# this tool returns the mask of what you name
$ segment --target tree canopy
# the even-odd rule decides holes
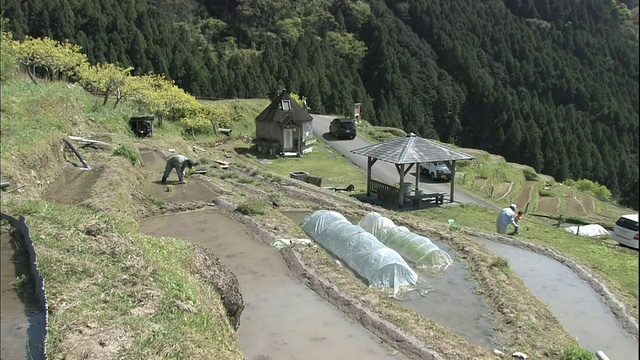
[[[132,68],[131,75],[160,74],[191,95],[213,98],[270,97],[284,87],[305,97],[314,112],[353,116],[353,102],[362,103],[362,116],[375,125],[394,126],[431,138],[501,154],[510,161],[527,164],[560,180],[585,178],[607,186],[620,202],[638,209],[638,142],[639,108],[638,1],[500,0],[478,1],[446,0],[303,0],[99,0],[34,0],[30,1],[2,0],[3,15],[10,20],[6,26],[18,39],[49,38],[83,48],[91,65],[108,62],[125,69]]]

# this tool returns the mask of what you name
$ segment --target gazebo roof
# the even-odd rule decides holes
[[[353,150],[352,153],[362,155],[395,164],[408,164],[428,162],[460,160],[467,160],[474,159],[475,157],[455,149],[446,146],[429,139],[422,138],[412,133],[404,137],[399,138]]]

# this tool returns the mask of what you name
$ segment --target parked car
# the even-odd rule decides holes
[[[329,132],[337,138],[345,138],[352,139],[356,137],[356,126],[354,120],[350,119],[340,118],[336,118],[332,120],[330,125]]]
[[[445,163],[440,161],[441,162],[426,162],[420,164],[422,174],[426,174],[433,179],[451,180],[451,170],[447,167]]]
[[[621,244],[635,249],[639,249],[639,229],[638,214],[624,215],[617,220],[613,228],[613,232],[611,236],[614,240]]]

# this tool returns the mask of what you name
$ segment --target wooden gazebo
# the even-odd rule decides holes
[[[420,164],[426,162],[436,162],[441,161],[445,163],[451,172],[451,179],[450,202],[454,202],[455,180],[455,168],[457,160],[469,160],[474,159],[474,157],[458,150],[451,148],[431,140],[419,137],[412,133],[404,137],[399,138],[353,150],[352,153],[368,157],[367,168],[367,196],[371,196],[371,167],[379,160],[394,164],[398,172],[400,184],[404,184],[405,175],[416,165],[415,191],[419,188],[420,172]],[[404,193],[399,190],[398,200],[400,206],[403,206],[404,200]]]

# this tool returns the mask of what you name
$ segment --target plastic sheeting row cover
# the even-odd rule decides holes
[[[342,214],[327,210],[319,210],[307,216],[300,224],[306,233],[313,239],[342,260],[353,270],[368,281],[370,286],[399,288],[398,287],[418,284],[418,276],[397,252],[387,247],[377,240],[375,236],[360,227],[349,222]]]
[[[359,221],[358,225],[375,236],[381,242],[387,246],[395,250],[406,259],[413,263],[417,268],[426,269],[434,273],[442,273],[452,264],[452,260],[449,254],[437,246],[429,239],[425,237],[414,233],[405,227],[395,225],[393,221],[375,212],[369,213]]]
[[[572,226],[565,228],[565,232],[566,231],[575,235],[591,237],[604,236],[608,236],[609,232],[605,228],[598,224],[590,224],[588,225],[576,226]]]

